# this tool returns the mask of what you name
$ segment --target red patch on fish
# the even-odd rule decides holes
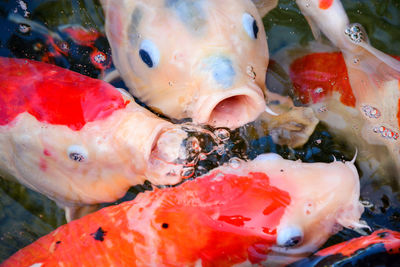
[[[173,261],[180,262],[194,262],[201,258],[203,266],[226,266],[226,254],[230,257],[229,266],[249,259],[253,264],[266,260],[270,247],[276,243],[276,229],[286,208],[290,203],[290,197],[288,193],[270,185],[267,175],[263,173],[251,173],[247,176],[239,176],[232,174],[224,174],[217,171],[196,181],[196,188],[189,184],[191,189],[184,186],[177,188],[176,195],[184,192],[185,197],[177,201],[173,195],[168,199],[164,200],[165,204],[157,212],[156,223],[169,225],[159,230],[160,239],[158,251],[167,251],[174,246],[178,248],[182,248]],[[263,181],[262,188],[254,187],[254,183],[249,180]],[[197,197],[196,204],[187,207],[186,201],[190,203],[193,195]],[[166,252],[163,259],[167,264],[171,258]],[[248,208],[245,203],[252,203]],[[170,207],[168,203],[173,203]]]
[[[300,99],[301,102],[305,104],[312,103],[317,103],[323,100],[325,97],[330,96],[335,92],[340,93],[340,100],[345,106],[355,107],[356,100],[350,85],[346,65],[343,57],[340,52],[326,52],[324,53],[313,53],[297,59],[290,65],[290,77],[291,77],[295,92]]]
[[[91,46],[101,34],[95,30],[91,29],[88,30],[79,26],[69,26],[71,27],[64,28],[62,31],[68,34],[77,44],[87,46]]]
[[[329,9],[332,5],[334,0],[319,0],[319,8],[324,10]]]
[[[357,251],[361,249],[366,248],[374,244],[383,244],[387,253],[392,254],[400,253],[400,233],[395,231],[387,230],[379,230],[368,236],[364,236],[347,241],[327,248],[320,251],[315,254],[321,256],[327,256],[335,254],[340,254],[347,257],[354,255]]]
[[[51,156],[51,154],[49,150],[45,149],[44,148],[43,153],[45,156]]]
[[[46,161],[42,158],[40,158],[39,166],[42,171],[46,171],[47,169],[47,165]]]
[[[29,266],[36,263],[41,263],[45,266],[58,266],[62,261],[65,266],[130,266],[134,263],[139,266],[147,264],[169,266],[194,266],[200,259],[203,266],[230,266],[248,261],[255,264],[267,259],[271,246],[276,244],[276,230],[285,211],[291,200],[289,193],[271,185],[268,176],[264,173],[252,173],[242,176],[215,171],[210,174],[185,183],[179,186],[140,194],[135,200],[108,207],[62,226],[56,230],[16,253],[0,266]]]
[[[13,121],[20,113],[27,112],[32,115],[39,121],[59,125],[65,125],[74,130],[79,130],[88,122],[104,119],[111,115],[114,111],[125,108],[128,102],[125,102],[121,95],[114,87],[107,83],[100,80],[94,79],[50,64],[23,59],[6,58],[0,57],[0,125],[6,125]]]

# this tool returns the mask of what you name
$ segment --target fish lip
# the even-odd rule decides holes
[[[220,91],[204,97],[202,97],[196,102],[193,114],[192,115],[193,122],[199,124],[206,124],[215,127],[226,127],[232,129],[237,128],[247,123],[255,120],[265,109],[266,105],[263,92],[258,86],[243,86],[227,91]],[[230,106],[224,114],[224,111],[218,110],[223,104],[229,104]],[[228,119],[223,119],[225,114]],[[231,113],[231,111],[235,111],[235,113]]]

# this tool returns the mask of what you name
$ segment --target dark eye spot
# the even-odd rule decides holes
[[[154,65],[152,60],[149,54],[149,53],[142,49],[140,49],[139,52],[139,54],[144,63],[150,68],[154,67],[152,66]]]
[[[242,17],[242,23],[245,30],[248,35],[253,39],[257,39],[259,28],[255,19],[252,15],[248,13],[244,13]]]
[[[168,223],[163,223],[162,226],[162,228],[167,229],[169,227]]]
[[[160,59],[160,53],[156,45],[156,44],[151,41],[146,39],[141,42],[139,50],[139,55],[143,62],[150,68],[154,68],[158,66]]]
[[[257,27],[257,23],[254,19],[253,26],[253,31],[255,39],[257,39],[258,34],[259,30],[258,25]]]
[[[88,157],[88,153],[86,149],[83,147],[79,145],[71,145],[68,149],[68,157],[72,160],[78,162],[82,162],[87,161]]]
[[[84,156],[78,153],[70,153],[69,156],[69,158],[75,161],[80,162],[84,161],[85,157],[84,159]]]

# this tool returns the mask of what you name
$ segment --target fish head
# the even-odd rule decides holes
[[[347,162],[335,161],[331,163],[303,163],[299,161],[293,162],[286,160],[274,154],[265,154],[256,158],[252,163],[252,170],[260,164],[269,171],[268,173],[271,180],[271,184],[282,190],[289,192],[291,201],[281,219],[277,228],[276,244],[269,256],[272,261],[280,262],[289,258],[296,259],[312,252],[324,243],[329,237],[345,227],[349,228],[366,227],[358,221],[364,209],[359,200],[359,177],[353,162]]]
[[[172,161],[179,156],[183,140],[186,136],[180,127],[162,119],[137,104],[127,92],[117,89],[106,82],[88,77],[57,66],[31,60],[8,58],[0,58],[0,66],[3,71],[0,75],[0,80],[4,89],[0,99],[4,103],[0,121],[1,169],[13,176],[21,183],[55,200],[62,206],[116,201],[124,195],[130,186],[141,184],[147,179],[154,184],[175,184],[181,180],[180,175],[167,175],[168,169],[174,164],[164,164],[161,159]]]
[[[254,264],[262,262],[285,264],[296,260],[312,252],[325,242],[329,236],[335,233],[343,227],[352,227],[357,225],[363,208],[359,202],[359,184],[357,172],[352,163],[335,162],[330,164],[297,162],[286,160],[275,154],[266,154],[248,162],[243,162],[236,166],[222,166],[203,176],[165,192],[157,197],[155,208],[148,212],[154,215],[152,226],[156,229],[157,247],[163,262],[194,262],[199,260],[204,264],[211,262],[215,264],[230,264],[249,263]],[[135,207],[135,218],[139,213],[140,207]]]
[[[255,119],[265,108],[264,94],[265,90],[265,76],[269,56],[265,33],[259,12],[253,2],[248,0],[236,1],[228,5],[223,1],[197,0],[193,1],[168,0],[164,1],[155,0],[151,1],[125,1],[120,4],[103,1],[103,5],[106,15],[106,30],[112,49],[114,63],[131,92],[156,111],[175,119],[192,118],[193,122],[235,128]]]

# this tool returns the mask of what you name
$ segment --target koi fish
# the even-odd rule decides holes
[[[236,265],[247,266],[252,264],[283,265],[301,259],[319,247],[330,236],[344,227],[364,227],[358,220],[364,208],[359,201],[359,178],[353,162],[309,163],[286,160],[276,154],[262,154],[252,161],[221,166],[205,175],[188,181],[177,187],[173,187],[141,193],[134,200],[108,207],[62,226],[13,255],[0,266],[117,266],[232,266]]]
[[[326,35],[331,42],[341,50],[348,75],[348,82],[342,82],[347,91],[342,93],[348,99],[341,99],[345,104],[356,108],[363,117],[363,123],[360,136],[371,145],[385,145],[393,159],[397,162],[400,170],[400,87],[400,62],[394,58],[376,49],[370,45],[367,34],[361,25],[356,23],[351,24],[340,1],[336,0],[296,0],[297,4],[303,13],[308,19],[315,35],[318,36],[319,29]],[[340,72],[344,71],[342,66]],[[351,92],[348,90],[351,85]]]
[[[105,35],[94,29],[86,29],[79,25],[67,25],[59,26],[56,31],[51,31],[44,25],[38,22],[27,19],[17,14],[12,13],[8,15],[8,21],[14,24],[8,28],[14,33],[5,41],[14,56],[22,58],[27,58],[57,65],[80,73],[95,78],[103,76],[107,70],[111,67],[111,50],[106,39]]]
[[[347,265],[354,266],[375,266],[374,264],[381,266],[398,266],[400,258],[400,233],[386,229],[382,229],[374,232],[370,235],[352,239],[348,241],[329,247],[319,251],[311,256],[298,262],[291,264],[290,267],[301,266],[311,266],[315,267],[322,266],[331,266],[340,262],[341,267]]]
[[[51,198],[67,211],[67,219],[77,218],[81,206],[104,202],[114,201],[123,196],[130,186],[143,183],[146,179],[155,184],[174,184],[180,181],[179,164],[171,165],[164,162],[175,155],[179,156],[180,143],[187,137],[181,128],[163,120],[136,104],[131,96],[118,90],[109,84],[53,65],[29,60],[0,57],[0,148],[0,170],[3,175],[13,177],[26,186]]]
[[[218,127],[236,128],[256,119],[266,108],[264,99],[266,91],[265,84],[265,75],[268,63],[268,47],[261,17],[278,4],[276,0],[243,0],[230,3],[228,8],[225,1],[211,1],[207,0],[191,1],[174,0],[162,1],[158,0],[148,1],[116,1],[101,0],[105,15],[105,30],[112,49],[113,61],[121,76],[133,95],[157,112],[174,119],[191,118],[195,124],[207,124]]]

